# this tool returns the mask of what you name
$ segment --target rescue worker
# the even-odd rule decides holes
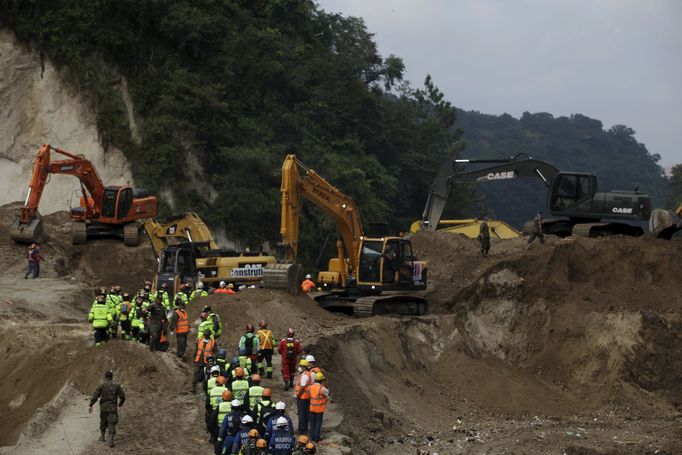
[[[249,402],[248,401],[249,408],[252,413],[256,411],[256,407],[258,403],[262,400],[264,389],[261,385],[261,376],[255,373],[251,378],[252,386],[250,387],[248,392]]]
[[[310,439],[315,442],[319,442],[321,438],[321,430],[324,412],[326,411],[328,399],[330,393],[328,388],[326,386],[326,378],[322,372],[317,372],[315,378],[315,383],[310,386],[310,412],[309,416],[310,420]]]
[[[207,320],[212,323],[212,332],[215,339],[220,338],[222,334],[222,323],[219,316],[211,310],[211,306],[206,306],[203,308],[203,312],[207,313]]]
[[[288,426],[290,424],[285,417],[278,417],[275,421],[274,427],[270,437],[268,447],[272,455],[291,455],[296,443],[295,439]]]
[[[88,321],[91,322],[94,330],[95,346],[99,346],[108,340],[108,330],[112,321],[112,317],[106,304],[104,295],[98,295],[90,310],[88,317]]]
[[[262,376],[265,374],[268,379],[271,379],[273,370],[272,365],[272,358],[275,339],[272,331],[268,329],[268,321],[262,320],[258,322],[259,328],[257,335],[259,339],[259,348],[257,362],[258,373]],[[267,365],[264,369],[264,364]]]
[[[307,274],[304,281],[301,284],[301,288],[303,292],[303,293],[308,294],[315,290],[315,284],[312,280],[310,274]]]
[[[255,423],[250,415],[247,414],[242,417],[241,422],[241,426],[235,437],[232,447],[231,453],[234,455],[238,455],[242,444],[246,442],[249,438],[249,433],[253,430],[257,431],[255,428]]]
[[[143,299],[138,295],[135,300],[130,317],[131,323],[131,335],[133,340],[140,341],[140,337],[143,326],[142,311]]]
[[[480,223],[480,228],[478,238],[480,242],[481,246],[481,253],[483,257],[487,257],[490,249],[490,229],[488,223],[488,217],[484,216],[481,225]]]
[[[198,333],[203,334],[207,329],[211,333],[211,337],[215,339],[213,327],[214,325],[212,321],[208,320],[208,313],[204,311],[203,310],[200,314],[200,320],[201,320],[200,324],[198,328]]]
[[[248,397],[250,386],[249,382],[244,378],[244,369],[241,367],[237,367],[234,372],[235,378],[231,384],[231,391],[234,397],[239,400],[243,402],[245,407],[248,407],[249,402]]]
[[[306,362],[307,362],[309,371],[312,373],[311,380],[312,378],[312,383],[314,383],[315,377],[314,375],[319,372],[321,372],[320,368],[316,366],[316,361],[314,356],[309,354],[305,356]]]
[[[161,349],[161,333],[163,329],[164,322],[167,320],[166,309],[162,303],[162,296],[157,295],[156,300],[148,307],[148,322],[150,341],[150,351],[154,352]]]
[[[270,417],[267,422],[266,426],[265,439],[270,440],[275,424],[278,419],[284,417],[287,421],[287,428],[289,432],[292,437],[294,436],[294,429],[293,420],[286,413],[286,404],[282,401],[278,401],[275,406],[275,411]]]
[[[284,383],[284,390],[288,391],[290,387],[293,387],[294,377],[296,369],[296,360],[302,349],[300,341],[296,338],[294,338],[295,332],[293,328],[289,328],[287,332],[287,336],[281,340],[278,346],[278,352],[281,356],[282,365],[281,370]]]
[[[263,419],[267,414],[268,418],[275,410],[271,395],[271,389],[265,388],[263,391],[261,401],[256,404],[256,409],[252,412],[252,416],[257,423],[261,435],[265,435],[267,420],[264,425]]]
[[[150,297],[152,301],[157,301],[155,300],[160,299],[159,301],[167,311],[170,309],[170,297],[168,291],[168,283],[162,283],[160,287],[154,292],[150,293]]]
[[[221,454],[227,454],[231,453],[234,440],[240,428],[242,418],[244,417],[245,413],[242,408],[243,403],[240,400],[234,399],[231,403],[231,411],[226,415],[222,421],[215,452]]]
[[[219,367],[215,365],[211,365],[208,369],[208,374],[204,376],[206,377],[204,387],[204,391],[206,395],[207,408],[209,404],[209,397],[208,395],[210,390],[217,385],[217,380],[220,375]]]
[[[242,441],[240,448],[238,452],[239,455],[251,455],[256,453],[256,443],[260,436],[258,429],[253,428],[247,432],[248,438],[246,441]]]
[[[204,375],[204,369],[207,365],[209,356],[213,356],[215,349],[215,340],[211,337],[210,330],[206,329],[203,334],[203,337],[199,337],[197,341],[197,348],[194,360],[196,368],[192,383],[192,393],[196,393],[196,385],[200,382],[204,382],[205,378]]]
[[[528,250],[532,242],[537,238],[538,238],[541,244],[544,244],[543,225],[542,227],[543,219],[543,211],[538,211],[536,216],[533,220],[532,224],[531,233],[529,237],[526,248]]]
[[[120,304],[122,301],[121,291],[121,287],[117,285],[112,286],[108,295],[107,296],[107,303],[112,319],[110,326],[110,334],[113,338],[117,336],[118,326],[118,311]]]
[[[294,397],[296,398],[298,422],[298,434],[307,434],[309,426],[310,390],[309,389],[314,381],[311,376],[310,367],[307,359],[301,359],[298,368],[300,374],[296,382]]]
[[[226,379],[222,376],[218,376],[216,380],[216,384],[213,388],[209,389],[209,393],[207,394],[206,423],[207,430],[210,434],[210,443],[214,444],[217,439],[219,431],[219,426],[215,417],[214,411],[217,411],[219,402],[222,398],[223,392],[228,391],[225,385]]]
[[[109,432],[109,447],[115,447],[114,439],[116,432],[116,425],[118,422],[118,407],[122,407],[125,401],[125,394],[121,385],[113,382],[114,372],[110,370],[105,373],[105,381],[97,387],[92,396],[89,405],[89,413],[92,413],[93,406],[99,399],[100,403],[100,431],[101,435],[98,441],[105,442],[105,435],[107,428]]]
[[[226,358],[227,354],[227,350],[220,348],[218,351],[216,358],[216,365],[220,368],[221,374],[227,378],[231,382],[229,371],[230,366],[227,362]]]
[[[190,297],[190,301],[194,301],[197,298],[204,297],[208,296],[208,291],[207,293],[204,289],[204,284],[200,281],[196,284],[196,289],[191,292]]]
[[[267,448],[267,441],[261,438],[257,440],[256,445],[256,450],[253,455],[270,455],[270,454]]]
[[[186,305],[189,303],[190,299],[190,288],[188,284],[187,283],[184,283],[180,284],[178,293],[176,295],[176,299],[179,297]]]
[[[121,297],[121,301],[117,308],[117,318],[120,323],[121,329],[122,334],[121,335],[122,339],[127,340],[131,339],[131,322],[133,306],[130,300],[130,295],[127,293],[123,293]]]
[[[246,331],[239,341],[239,355],[248,357],[251,361],[251,366],[249,369],[252,374],[256,371],[252,368],[257,365],[258,354],[260,345],[259,342],[259,338],[255,334],[255,330],[253,324],[249,323],[246,326]]]
[[[39,249],[35,243],[30,245],[27,254],[27,271],[25,275],[25,279],[28,279],[30,277],[33,279],[38,278],[39,274]]]
[[[224,389],[215,409],[212,413],[211,417],[217,429],[216,438],[217,439],[223,421],[226,415],[232,411],[232,406],[233,396],[230,390]]]
[[[169,329],[172,335],[174,332],[177,344],[176,353],[177,357],[183,358],[186,349],[187,339],[190,329],[189,317],[185,307],[185,302],[180,299],[177,303],[178,307],[174,310],[169,322]]]
[[[225,281],[220,281],[219,286],[214,292],[214,293],[221,294],[235,294],[234,287],[232,283],[230,283],[228,287]]]
[[[299,435],[297,438],[296,443],[297,443],[296,447],[293,452],[293,455],[303,455],[304,453],[305,446],[309,443],[309,438],[305,435]]]

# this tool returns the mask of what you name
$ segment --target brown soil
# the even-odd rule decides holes
[[[682,243],[626,238],[549,240],[526,251],[524,239],[493,242],[491,258],[480,258],[477,242],[445,233],[420,233],[413,238],[416,254],[429,262],[429,301],[432,314],[422,317],[378,317],[359,319],[325,313],[310,298],[253,288],[233,296],[210,296],[191,305],[190,314],[195,319],[206,303],[221,315],[225,327],[222,343],[233,355],[245,324],[266,318],[278,338],[292,326],[329,375],[333,401],[326,433],[329,437],[318,453],[394,453],[520,453],[613,454],[682,453],[682,353],[682,283],[679,279]],[[75,248],[69,244],[65,214],[46,217],[50,238],[44,245],[44,278],[28,284],[23,278],[23,248],[0,236],[0,265],[5,272],[0,293],[0,341],[4,355],[0,367],[0,443],[21,454],[47,445],[74,453],[104,452],[97,442],[97,417],[82,415],[85,400],[107,368],[113,368],[130,397],[122,411],[118,453],[210,453],[202,427],[201,398],[189,394],[191,363],[177,360],[172,353],[153,354],[140,345],[116,340],[100,348],[93,347],[85,316],[95,286],[117,284],[134,291],[153,272],[154,260],[147,244],[131,250],[114,241],[99,241]],[[275,379],[269,383],[278,399],[292,400],[281,389],[277,362]],[[0,207],[0,228],[5,228],[14,208]],[[77,440],[71,430],[81,424],[88,436]],[[165,438],[171,432],[182,437]]]

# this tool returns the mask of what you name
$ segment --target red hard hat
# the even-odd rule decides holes
[[[293,328],[289,327],[291,328],[288,328],[287,333],[288,336],[294,336],[295,332]]]
[[[263,328],[267,327],[267,321],[263,320],[260,320],[258,323],[259,327]]]
[[[252,323],[248,323],[246,326],[246,331],[248,332],[252,332],[254,331],[254,327]]]

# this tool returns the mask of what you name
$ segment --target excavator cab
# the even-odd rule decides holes
[[[415,261],[410,240],[397,237],[389,237],[376,239],[362,239],[360,250],[359,267],[356,286],[360,289],[378,292],[382,290],[426,290],[426,268],[424,262]]]
[[[582,173],[559,173],[554,182],[550,195],[550,207],[551,211],[564,211],[577,208],[585,202],[590,202],[597,190],[596,176],[594,174]]]

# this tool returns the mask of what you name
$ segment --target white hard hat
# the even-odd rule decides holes
[[[220,372],[220,367],[218,366],[212,366],[209,371],[211,374],[215,372]]]
[[[242,416],[241,423],[244,424],[251,423],[253,422],[253,418],[249,415],[248,414],[243,417]]]
[[[315,360],[314,356],[310,355],[306,356],[306,361],[309,362],[315,362]]]
[[[282,401],[278,401],[275,406],[276,410],[285,410],[286,408],[286,404]]]
[[[196,287],[199,289],[203,289],[204,285],[203,282],[200,281],[198,282]]]
[[[305,278],[307,279],[311,279],[311,275],[309,274],[307,274]]]
[[[288,419],[282,416],[276,420],[276,426],[279,427],[283,427],[288,426]]]
[[[224,281],[220,281],[219,286],[222,288],[226,286],[226,282]]]
[[[240,291],[242,291],[248,288],[247,287],[246,285],[240,285],[238,289]]]
[[[241,400],[235,399],[231,401],[231,406],[234,407],[240,407],[242,404]]]

